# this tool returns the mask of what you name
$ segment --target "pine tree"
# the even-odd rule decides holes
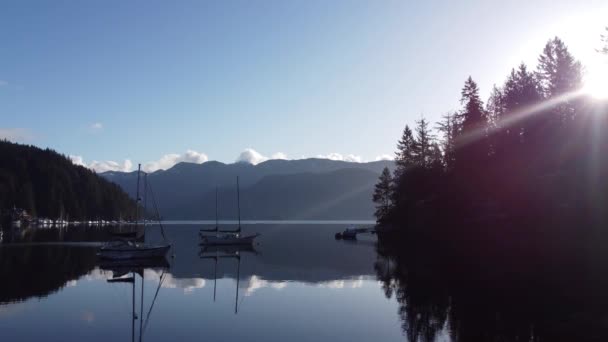
[[[454,165],[455,139],[458,133],[457,126],[455,119],[455,115],[451,113],[448,113],[443,116],[443,121],[437,124],[437,128],[442,134],[442,138],[441,145],[443,152],[443,163],[448,170],[452,169]]]
[[[489,152],[487,137],[487,115],[483,107],[483,103],[480,98],[477,85],[470,76],[466,81],[461,93],[461,103],[464,107],[457,116],[458,134],[455,140],[456,149],[455,156],[455,163],[459,165],[463,169],[477,166],[488,156]]]
[[[398,141],[397,148],[395,159],[396,168],[395,171],[395,178],[396,180],[400,179],[407,169],[415,164],[415,149],[416,141],[411,130],[408,125],[406,125],[403,132],[402,138]]]
[[[582,67],[580,62],[575,59],[561,39],[557,37],[548,41],[538,59],[538,65],[536,74],[541,84],[543,94],[548,98],[554,97],[580,89],[582,82]]]
[[[469,75],[461,92],[461,104],[465,106],[459,116],[460,122],[463,133],[472,133],[481,128],[485,127],[486,122],[486,114],[481,100],[479,94],[479,90],[477,85]]]
[[[500,120],[505,109],[504,108],[503,98],[504,96],[501,88],[500,88],[493,84],[493,87],[487,102],[486,105],[487,121],[490,129],[495,130],[500,126]]]
[[[375,189],[373,195],[373,200],[376,205],[376,210],[374,214],[378,222],[382,222],[386,220],[392,208],[393,189],[392,185],[393,181],[391,174],[388,168],[386,166],[380,176],[378,182],[375,186]]]
[[[425,118],[423,116],[420,120],[416,121],[416,138],[414,146],[415,156],[415,165],[424,168],[428,168],[431,166],[433,153],[432,151],[434,140],[434,136],[430,132],[428,125],[429,125]]]

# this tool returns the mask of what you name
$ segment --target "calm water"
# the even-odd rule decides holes
[[[190,340],[236,341],[247,340],[272,341],[373,341],[404,341],[403,323],[399,314],[400,306],[394,298],[387,298],[374,268],[377,258],[374,238],[370,237],[354,243],[334,240],[334,233],[343,229],[344,225],[292,223],[290,224],[259,224],[246,226],[244,230],[262,232],[254,249],[240,251],[240,259],[233,257],[210,258],[217,251],[202,250],[198,243],[198,225],[170,225],[165,229],[173,246],[166,264],[158,262],[142,270],[100,264],[95,256],[96,242],[108,237],[104,229],[31,230],[3,231],[0,252],[0,329],[3,341],[76,341],[139,340],[140,330],[144,341]],[[152,227],[145,238],[150,241],[159,240],[158,227]],[[107,281],[118,276],[135,278],[135,283]],[[224,250],[216,254],[235,255]],[[138,317],[133,320],[133,306]],[[143,311],[141,306],[143,278]]]

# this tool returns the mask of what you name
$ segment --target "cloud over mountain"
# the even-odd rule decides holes
[[[272,159],[281,159],[285,160],[288,159],[287,155],[282,152],[277,152],[273,154],[269,157],[263,155],[255,150],[251,148],[247,148],[237,157],[236,162],[242,162],[251,164],[256,165],[267,160]]]
[[[377,161],[384,160],[394,160],[394,156],[387,154],[384,154],[377,156],[375,160]]]
[[[182,162],[186,162],[200,164],[208,161],[208,157],[206,154],[192,150],[188,150],[183,154],[169,154],[162,156],[159,160],[150,162],[144,164],[143,170],[147,172],[153,172],[159,170],[165,170],[173,166],[178,163]]]
[[[317,158],[335,160],[340,161],[355,162],[359,163],[363,162],[363,160],[361,156],[351,154],[345,155],[343,155],[339,153],[334,152],[326,155],[318,155]]]
[[[199,164],[208,161],[208,157],[206,154],[192,150],[188,150],[182,154],[167,154],[155,161],[151,161],[143,164],[142,170],[146,172],[153,172],[159,170],[165,170],[172,167],[179,162],[186,162]],[[69,157],[75,165],[85,166],[99,173],[109,171],[117,171],[128,172],[133,171],[133,164],[130,159],[126,159],[122,162],[110,161],[98,161],[94,160],[92,163],[88,164],[85,162],[82,156],[74,155],[70,155]]]

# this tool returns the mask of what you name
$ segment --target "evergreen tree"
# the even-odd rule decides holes
[[[433,156],[434,154],[432,150],[434,145],[434,137],[431,133],[429,128],[429,124],[424,117],[420,117],[422,118],[416,122],[416,137],[414,147],[414,155],[415,165],[426,169],[430,167],[433,161]]]
[[[123,218],[127,219],[133,216],[135,206],[134,202],[115,184],[111,183],[87,168],[74,165],[68,158],[49,149],[40,149],[36,147],[12,143],[5,140],[0,140],[0,198],[0,211],[4,212],[16,206],[40,217],[55,219],[60,218],[68,218],[77,220],[86,219],[118,219],[117,213],[123,213]]]
[[[455,139],[458,133],[457,129],[458,127],[455,120],[455,115],[451,113],[448,113],[443,116],[443,121],[437,124],[437,128],[442,134],[442,139],[441,143],[443,152],[443,163],[448,170],[452,169],[454,165],[455,155]]]
[[[575,59],[561,39],[557,37],[548,41],[538,59],[537,76],[540,82],[545,97],[549,98],[554,97],[580,89],[582,82],[582,67],[579,61]]]
[[[499,106],[500,113],[497,119],[500,126],[504,130],[501,142],[507,146],[502,146],[501,150],[515,148],[523,142],[527,133],[531,132],[536,124],[539,113],[529,112],[531,106],[538,103],[543,100],[543,97],[540,83],[533,73],[528,71],[526,65],[522,63],[517,70],[512,69],[500,94],[500,99],[493,100],[500,102]]]
[[[378,222],[382,222],[386,220],[392,208],[393,189],[392,185],[393,181],[391,174],[388,168],[386,166],[380,176],[378,182],[375,186],[375,189],[373,195],[373,200],[376,205],[376,210],[374,214]]]
[[[405,172],[407,168],[412,167],[415,163],[415,149],[416,141],[411,130],[408,125],[406,125],[403,132],[402,138],[398,142],[397,146],[397,150],[395,154],[395,162],[396,166],[395,173],[395,179],[398,180]]]
[[[458,134],[455,140],[456,149],[454,158],[458,168],[462,170],[476,168],[485,160],[489,153],[487,139],[487,115],[485,111],[479,95],[479,90],[477,85],[470,76],[465,82],[461,94],[461,103],[464,107],[457,116]]]
[[[466,134],[475,132],[476,130],[484,128],[487,122],[486,119],[486,114],[481,100],[479,94],[479,90],[477,85],[470,76],[465,82],[465,84],[461,92],[461,104],[465,106],[459,116],[462,131]]]

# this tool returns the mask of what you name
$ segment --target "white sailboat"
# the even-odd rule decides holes
[[[260,235],[258,233],[247,235],[241,235],[240,203],[240,196],[239,179],[237,176],[237,197],[238,219],[238,230],[220,230],[219,228],[217,214],[217,187],[216,190],[216,229],[206,230],[201,229],[199,232],[201,239],[200,245],[252,245],[255,238]],[[209,233],[216,233],[214,234],[207,234]]]
[[[170,249],[171,245],[167,243],[162,222],[159,221],[162,235],[165,242],[163,243],[154,244],[142,242],[137,242],[135,239],[121,238],[109,242],[102,246],[97,254],[97,256],[103,259],[120,260],[142,259],[157,258],[161,258],[165,257],[166,253]],[[137,182],[137,193],[135,223],[136,231],[139,223],[139,201],[140,203],[139,191],[141,167],[141,164],[138,165]],[[155,208],[158,215],[158,210],[153,193],[151,192],[154,202]]]

